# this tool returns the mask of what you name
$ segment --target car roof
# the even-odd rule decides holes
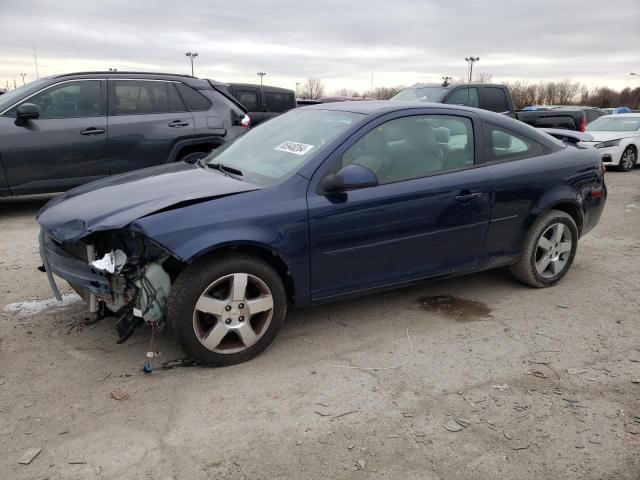
[[[281,87],[266,85],[255,84],[247,83],[239,83],[231,82],[226,84],[230,87],[237,87],[261,88],[266,91],[270,91],[286,93],[294,93],[294,90]]]
[[[617,118],[629,118],[627,117],[635,118],[640,117],[640,112],[626,112],[628,113],[622,113],[609,115],[605,115],[608,117]]]
[[[208,80],[200,79],[196,77],[188,75],[168,73],[154,72],[124,71],[87,71],[83,72],[77,72],[53,75],[45,78],[55,80],[67,78],[75,79],[76,78],[90,78],[98,76],[105,78],[115,79],[119,78],[134,79],[155,79],[179,81],[184,83],[197,89],[210,88]],[[210,81],[214,84],[218,84],[219,82]]]
[[[414,102],[383,100],[371,100],[367,101],[354,101],[336,102],[316,104],[302,107],[308,109],[342,111],[369,115],[375,113],[382,113],[400,110],[415,109],[417,110],[430,108],[444,110],[461,110],[478,113],[488,111],[463,106],[426,102]]]
[[[417,83],[404,88],[403,90],[415,88],[434,87],[448,88],[452,88],[460,86],[467,86],[476,87],[480,86],[491,87],[504,87],[504,84],[492,83],[486,83],[474,82],[468,83],[464,82],[458,82],[448,83],[444,86],[443,83],[434,82],[432,83]]]

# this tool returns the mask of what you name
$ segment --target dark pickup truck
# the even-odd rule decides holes
[[[216,85],[217,88],[223,88],[227,93],[235,98],[246,108],[251,119],[251,126],[254,126],[262,122],[291,109],[296,108],[296,99],[294,90],[277,87],[257,84],[235,83],[231,83],[224,86]]]
[[[551,128],[584,131],[587,124],[606,113],[601,110],[593,107],[574,106],[555,106],[539,107],[533,110],[515,110],[510,91],[506,85],[498,84],[466,83],[462,84],[417,84],[402,90],[395,95],[391,100],[404,101],[430,102],[469,106],[504,114],[538,128]]]

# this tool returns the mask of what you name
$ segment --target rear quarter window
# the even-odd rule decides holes
[[[181,96],[189,111],[205,111],[211,109],[211,102],[206,97],[196,90],[182,83],[175,83]]]
[[[494,125],[485,123],[483,129],[485,133],[485,146],[487,161],[499,161],[514,160],[539,156],[547,154],[549,152],[548,148],[533,140],[525,136]]]

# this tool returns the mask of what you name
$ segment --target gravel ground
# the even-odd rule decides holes
[[[257,359],[242,365],[218,369],[189,366],[166,331],[155,340],[162,355],[154,360],[157,370],[149,376],[142,373],[150,332],[141,328],[125,345],[116,345],[112,319],[84,327],[85,308],[71,295],[62,306],[52,301],[45,275],[38,272],[36,211],[48,198],[0,199],[0,452],[0,479],[163,479],[176,478],[274,479],[379,478],[410,479],[640,479],[640,287],[640,169],[630,173],[608,172],[609,200],[600,225],[581,241],[573,268],[560,285],[541,291],[516,284],[504,269],[404,289],[292,313],[275,345]],[[42,449],[29,465],[17,463],[30,448]],[[374,371],[351,367],[389,367]]]

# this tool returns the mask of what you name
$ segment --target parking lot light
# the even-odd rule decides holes
[[[196,52],[186,52],[185,55],[190,58],[191,68],[191,75],[194,76],[194,58],[198,56],[198,53]]]

